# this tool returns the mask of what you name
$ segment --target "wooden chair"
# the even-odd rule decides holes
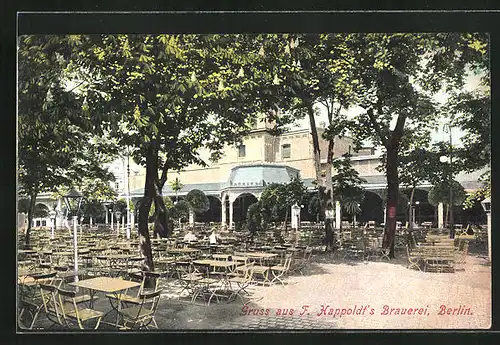
[[[59,302],[57,301],[58,295],[58,289],[56,286],[49,284],[40,284],[40,288],[42,299],[44,311],[47,318],[47,320],[51,321],[52,323],[49,329],[55,325],[63,325],[63,317],[60,310],[59,306]]]
[[[92,309],[79,307],[79,303],[77,301],[77,296],[75,291],[70,291],[61,289],[57,289],[58,294],[59,298],[59,304],[63,318],[65,321],[67,326],[70,327],[75,324],[81,329],[85,329],[83,324],[91,320],[97,320],[96,324],[92,329],[98,329],[99,325],[104,314],[102,312]]]
[[[284,286],[285,285],[282,279],[281,278],[283,277],[289,272],[291,264],[293,258],[293,254],[291,253],[287,253],[285,257],[285,262],[281,265],[270,266],[270,270],[273,276],[273,278],[270,283],[273,283],[277,280]]]
[[[411,269],[414,267],[418,269],[419,271],[423,270],[421,268],[422,261],[421,263],[421,256],[420,252],[418,248],[411,250],[410,249],[409,245],[407,245],[406,250],[407,248],[408,267],[406,268]]]
[[[241,294],[244,291],[247,295],[251,295],[246,289],[252,282],[253,275],[253,271],[254,263],[251,263],[244,266],[239,266],[242,268],[237,272],[233,272],[231,277],[228,280],[229,286],[232,291],[231,297],[230,295],[229,300],[230,302],[234,296],[238,296],[244,304],[245,302]],[[236,286],[236,290],[232,288],[233,284],[237,285]]]
[[[134,328],[140,329],[144,328],[148,329],[150,324],[153,324],[155,328],[158,328],[155,318],[155,314],[160,300],[162,289],[156,291],[140,293],[139,298],[141,302],[137,305],[127,308],[119,310],[119,314],[122,319],[123,323],[122,327],[120,329],[124,330]]]

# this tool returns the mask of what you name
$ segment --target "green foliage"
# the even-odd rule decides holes
[[[86,216],[92,217],[94,219],[101,218],[105,217],[105,211],[106,211],[103,205],[99,200],[93,199],[85,199],[82,206],[83,214]]]
[[[317,219],[318,216],[320,212],[320,208],[321,206],[319,197],[316,195],[314,195],[309,199],[308,204],[308,213],[314,218],[312,219]]]
[[[117,211],[121,213],[121,217],[122,216],[126,215],[127,209],[127,202],[124,198],[117,200],[113,205],[113,212],[115,212],[116,214]]]
[[[428,196],[428,200],[431,205],[436,206],[440,203],[447,205],[451,204],[450,203],[450,185],[449,181],[446,180],[442,182],[433,186],[429,192]],[[464,202],[466,198],[466,194],[464,189],[460,183],[454,180],[452,183],[452,202],[454,206],[461,206]]]
[[[30,199],[26,198],[21,198],[19,199],[18,200],[18,212],[21,213],[27,213],[29,209],[30,203]]]
[[[173,191],[177,194],[184,186],[181,182],[179,178],[177,176],[172,182],[171,180],[170,185]]]
[[[174,207],[174,203],[172,202],[171,198],[167,196],[163,196],[162,199],[165,206],[167,210],[172,208]],[[154,201],[151,205],[151,207],[149,213],[149,217],[153,217],[155,214],[155,205]]]
[[[351,162],[349,154],[344,154],[342,158],[334,159],[332,163],[335,173],[332,177],[332,185],[333,199],[341,201],[342,204],[348,204],[352,202],[357,204],[362,201],[364,192],[363,188],[359,186],[367,180],[360,178],[357,170],[353,168]]]
[[[44,218],[48,217],[49,213],[49,208],[44,204],[39,203],[35,205],[34,213],[34,217],[39,218]]]
[[[209,210],[210,208],[210,203],[208,199],[208,198],[203,191],[195,189],[192,189],[186,196],[186,200],[190,205],[194,212],[199,215]]]
[[[262,230],[262,222],[261,209],[261,205],[260,201],[256,202],[257,203],[252,204],[248,207],[246,225],[247,229],[252,232],[256,232]]]
[[[176,202],[174,207],[170,209],[172,218],[177,219],[184,220],[184,221],[188,219],[191,206],[190,205],[187,201],[183,200],[180,200]]]
[[[481,175],[480,179],[483,183],[482,187],[472,193],[467,195],[464,201],[463,206],[465,210],[474,206],[476,202],[480,202],[486,198],[491,198],[491,171],[488,171],[482,175]]]
[[[294,177],[289,183],[283,184],[271,184],[267,186],[262,193],[260,200],[260,204],[263,222],[264,221],[268,223],[272,221],[276,222],[284,219],[289,212],[292,205],[297,204],[301,204],[306,201],[307,195],[307,190],[302,181],[299,177]]]

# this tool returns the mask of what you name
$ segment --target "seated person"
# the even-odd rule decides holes
[[[209,240],[210,244],[217,244],[218,237],[214,229],[209,237]]]
[[[188,230],[190,231],[184,236],[183,240],[186,242],[196,241],[197,239],[196,235],[194,234],[192,230]]]

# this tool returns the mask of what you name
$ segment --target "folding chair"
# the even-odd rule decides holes
[[[158,328],[155,318],[155,314],[160,300],[162,289],[152,292],[145,292],[139,294],[140,303],[141,304],[119,310],[119,314],[122,318],[123,324],[120,329],[123,330],[134,328],[140,329],[144,328],[148,329],[151,322],[157,330]]]
[[[270,270],[273,276],[271,283],[274,283],[275,280],[278,280],[283,286],[285,285],[281,278],[285,276],[288,272],[290,268],[293,257],[293,253],[287,253],[283,265],[278,265],[272,266],[271,265]]]
[[[61,289],[57,289],[58,294],[59,298],[59,304],[63,318],[65,321],[67,326],[70,327],[75,323],[81,329],[85,329],[83,324],[88,321],[97,319],[96,326],[92,329],[97,329],[99,326],[104,313],[93,309],[79,307],[77,300],[76,301],[77,296],[75,291],[70,291]],[[61,298],[65,296],[65,299]]]
[[[250,293],[245,289],[252,283],[253,274],[253,270],[254,262],[244,266],[240,269],[241,274],[233,273],[233,276],[227,280],[232,291],[231,297],[230,295],[229,300],[230,302],[234,296],[238,296],[244,304],[245,302],[240,292],[245,292],[248,296]],[[232,284],[236,284],[237,288],[233,290]]]

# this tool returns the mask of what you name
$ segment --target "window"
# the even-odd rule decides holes
[[[283,145],[282,146],[282,159],[289,158],[291,157],[291,145],[289,144],[285,144]]]
[[[42,224],[40,224],[44,227],[47,226],[46,220],[42,220]]]
[[[240,145],[238,148],[238,157],[245,157],[246,155],[246,149],[245,145]]]
[[[119,190],[119,182],[115,182],[115,190]]]

